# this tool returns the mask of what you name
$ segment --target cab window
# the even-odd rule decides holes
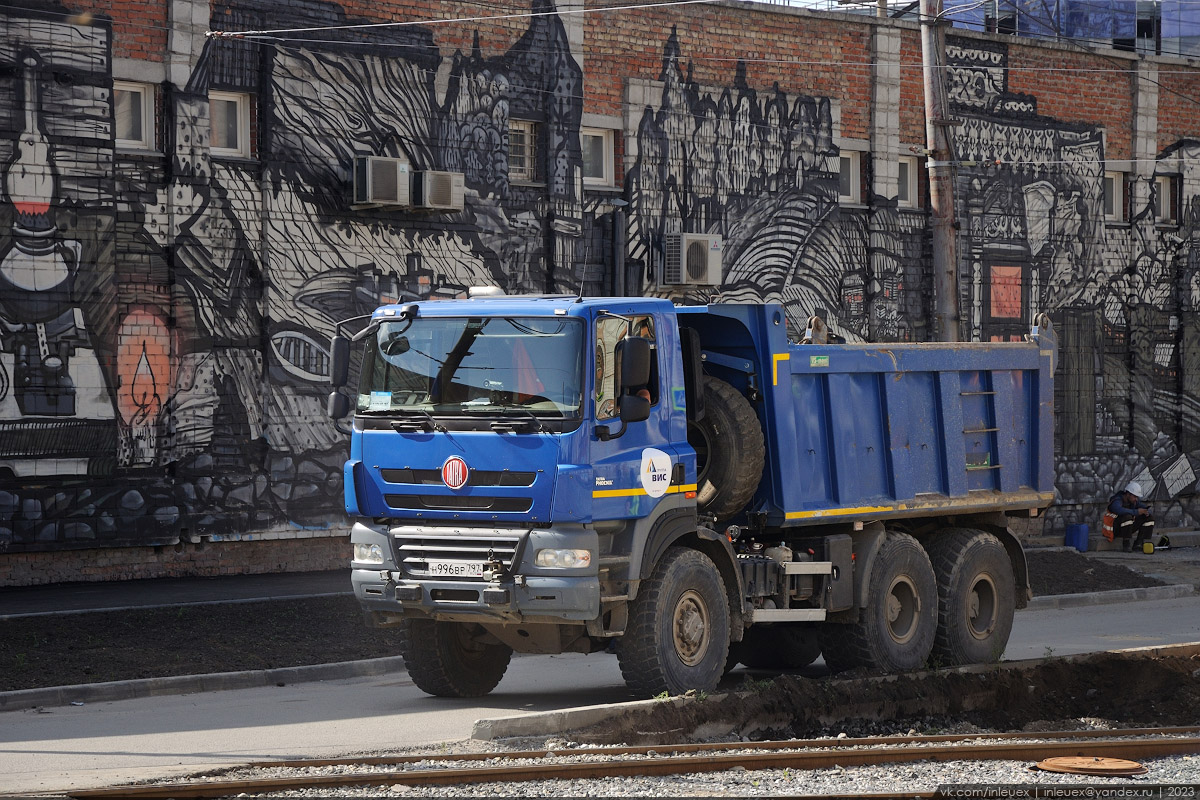
[[[596,323],[595,362],[596,379],[595,384],[596,417],[601,420],[615,418],[619,412],[619,397],[625,388],[635,391],[642,389],[647,390],[652,405],[656,405],[659,399],[657,357],[654,321],[650,315],[623,317],[601,316]],[[644,338],[650,341],[653,354],[649,384],[644,387],[620,387],[620,369],[618,343],[627,336]]]

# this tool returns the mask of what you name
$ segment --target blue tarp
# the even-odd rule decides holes
[[[1185,37],[1200,37],[1200,4],[1194,0],[1162,0],[1162,39]]]
[[[1136,0],[997,0],[996,8],[1001,18],[1015,16],[1018,35],[1040,38],[1055,38],[1059,37],[1095,39],[1134,38],[1136,34],[1137,9]],[[985,16],[992,13],[993,3],[979,0],[944,0],[945,13],[955,25],[976,30],[983,30]],[[1173,34],[1178,35],[1200,35],[1200,0],[1164,0],[1164,36],[1168,36],[1166,23],[1167,5],[1174,4],[1176,16],[1186,13],[1196,30],[1196,34]]]

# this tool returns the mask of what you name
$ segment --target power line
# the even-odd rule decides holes
[[[204,36],[218,38],[243,38],[255,36],[266,36],[278,34],[344,30],[355,30],[472,22],[486,22],[500,20],[530,18],[576,14],[606,13],[612,11],[623,11],[686,5],[709,4],[726,0],[672,0],[668,2],[592,8],[556,10],[543,12],[526,12],[501,15],[421,20],[413,20],[401,22],[369,23],[346,25],[252,31],[207,31]],[[734,0],[745,3],[753,0]]]

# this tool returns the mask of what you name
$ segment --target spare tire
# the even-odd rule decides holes
[[[762,476],[765,459],[765,448],[763,432],[757,416],[749,401],[728,383],[706,375],[703,386],[705,414],[701,420],[688,423],[688,442],[697,452],[697,502],[701,511],[723,520],[741,512],[757,491]]]

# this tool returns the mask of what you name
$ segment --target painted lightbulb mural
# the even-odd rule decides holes
[[[12,208],[11,236],[0,252],[0,420],[18,420],[6,427],[10,436],[27,444],[6,453],[0,464],[16,475],[38,474],[40,459],[53,459],[56,473],[86,472],[93,459],[97,434],[112,423],[114,411],[83,313],[75,299],[75,281],[80,268],[82,245],[60,232],[58,221],[59,180],[54,161],[55,151],[41,119],[41,60],[32,52],[21,58],[24,122],[3,175],[3,202]],[[48,437],[38,435],[52,430],[56,435]]]

